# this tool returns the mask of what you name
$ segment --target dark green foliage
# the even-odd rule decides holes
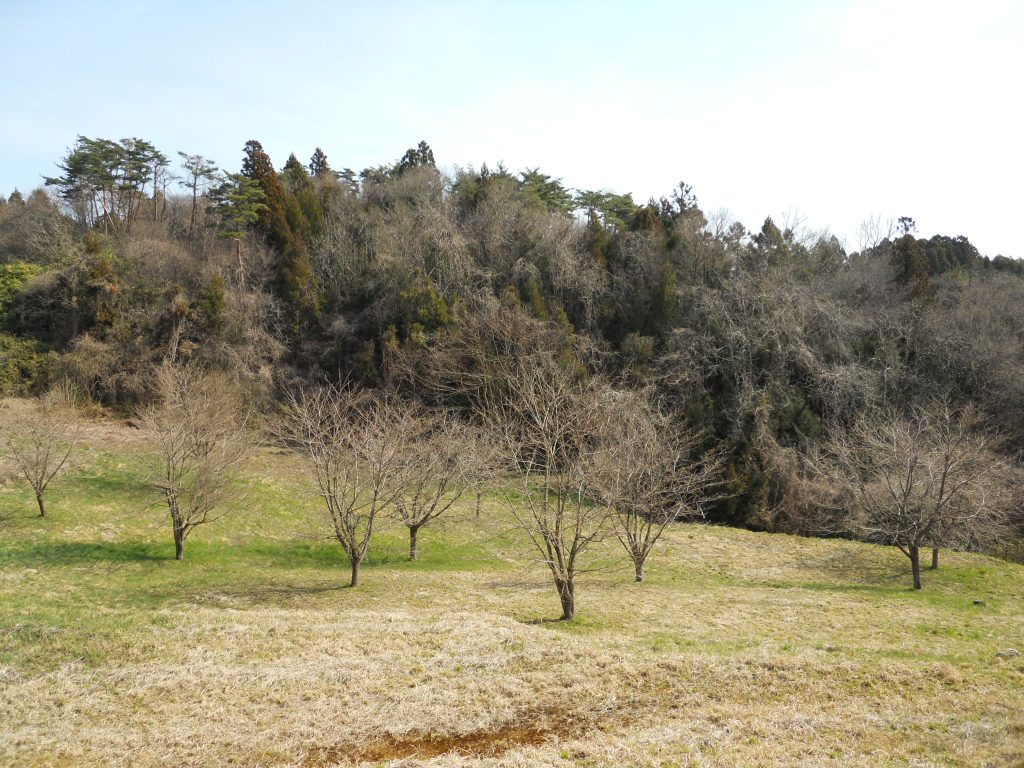
[[[319,319],[319,299],[307,253],[305,236],[313,236],[319,229],[322,220],[318,214],[314,221],[308,220],[296,195],[283,187],[268,156],[258,141],[250,140],[245,147],[242,175],[259,183],[264,195],[265,208],[260,210],[256,224],[256,230],[263,234],[267,243],[276,254],[272,284],[275,294],[281,299],[285,309],[285,329],[290,338],[295,339],[316,325]],[[318,211],[319,205],[309,177],[292,154],[285,176],[305,194],[311,196]]]
[[[45,352],[43,347],[38,341],[20,338],[0,332],[0,396],[25,396],[43,390],[53,377],[55,364],[53,355]]]
[[[902,287],[909,290],[911,295],[917,299],[928,300],[934,297],[934,291],[929,276],[929,265],[924,250],[916,239],[908,233],[894,243],[892,251],[892,267],[895,281]]]
[[[299,162],[293,153],[283,168],[281,177],[288,194],[286,198],[285,208],[286,218],[292,232],[299,233],[307,244],[322,233],[324,215],[319,194],[313,179]]]
[[[408,336],[415,325],[420,332],[432,332],[448,326],[454,321],[448,305],[429,281],[419,280],[399,294],[400,323]]]
[[[320,147],[316,147],[309,164],[309,173],[316,179],[322,179],[331,176],[333,172],[329,165],[328,160],[326,155]]]
[[[539,286],[533,275],[528,275],[522,283],[521,294],[523,304],[529,308],[531,314],[536,318],[542,320],[548,320],[548,312]]]
[[[982,268],[1013,274],[1020,276],[1024,276],[1024,259],[1015,259],[1000,255],[991,259],[988,257],[983,257],[981,264]]]
[[[585,243],[586,248],[595,263],[603,268],[608,268],[609,262],[617,259],[616,247],[617,242],[612,232],[602,222],[595,211],[591,211],[588,215]]]
[[[206,336],[215,336],[221,332],[225,322],[224,315],[226,303],[226,289],[223,277],[218,273],[212,276],[208,282],[200,291],[196,298],[195,304],[196,320],[200,333]]]
[[[301,240],[295,238],[288,242],[278,256],[276,267],[275,293],[283,300],[286,308],[287,331],[292,338],[297,338],[300,334],[314,329],[319,321],[319,298],[316,290],[314,277],[307,254]]]
[[[617,194],[606,191],[579,191],[575,196],[576,207],[586,212],[589,221],[596,218],[606,227],[614,231],[626,229],[636,212],[637,207],[630,194]]]
[[[44,271],[41,266],[25,262],[16,262],[7,264],[0,263],[0,328],[5,327],[6,319],[15,298],[24,288],[32,278],[39,275]]]
[[[398,174],[400,175],[414,168],[425,167],[436,168],[433,151],[425,141],[420,141],[416,148],[412,148],[408,150],[398,164],[397,169]]]
[[[790,244],[784,234],[775,224],[770,216],[764,220],[761,231],[754,237],[748,262],[749,266],[754,269],[775,267],[788,263],[791,257],[791,251]]]
[[[210,191],[210,196],[215,224],[220,237],[235,240],[243,240],[259,220],[261,214],[267,209],[266,196],[259,181],[240,174],[226,174],[221,183]]]
[[[518,188],[518,181],[500,162],[492,172],[485,162],[478,173],[471,167],[467,169],[457,169],[451,193],[460,214],[465,215],[477,210],[480,204],[491,195],[500,196],[502,191],[509,192]]]
[[[520,173],[519,188],[521,194],[528,204],[550,211],[568,214],[575,208],[575,202],[571,191],[564,187],[561,180],[540,172],[539,168],[528,169]]]
[[[56,188],[60,196],[75,213],[80,226],[97,225],[117,233],[129,232],[145,201],[147,184],[154,199],[159,179],[169,163],[168,159],[149,142],[138,138],[126,138],[117,142],[107,139],[92,139],[79,135],[75,145],[57,165],[63,173],[57,177],[46,177],[46,184]]]
[[[652,200],[650,203],[635,210],[629,224],[629,230],[636,232],[644,232],[653,233],[662,231],[664,227],[657,205]]]
[[[657,337],[664,337],[676,324],[679,306],[677,292],[677,283],[675,269],[671,261],[665,261],[652,295],[649,310],[644,329],[649,335]]]
[[[241,175],[258,183],[263,193],[263,206],[259,209],[255,228],[273,249],[282,250],[291,241],[292,231],[288,224],[285,213],[286,202],[284,190],[279,181],[270,159],[257,140],[249,140],[245,146],[245,156],[242,166]]]

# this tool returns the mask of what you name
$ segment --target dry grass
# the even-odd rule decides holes
[[[64,491],[48,524],[16,515],[0,533],[0,764],[15,766],[327,766],[331,765],[528,766],[1005,766],[1024,762],[1024,657],[996,656],[1008,646],[1024,651],[1024,568],[976,556],[947,554],[939,573],[925,572],[925,592],[913,594],[901,554],[875,547],[693,526],[674,528],[650,564],[648,581],[638,586],[624,566],[589,576],[579,587],[579,619],[569,624],[542,621],[558,614],[558,597],[542,577],[498,557],[515,546],[493,533],[504,528],[492,504],[442,531],[423,531],[424,561],[413,566],[400,561],[401,533],[380,540],[362,588],[342,589],[347,570],[330,543],[295,543],[290,533],[310,512],[283,474],[289,459],[265,451],[253,466],[253,509],[199,535],[193,559],[174,564],[170,536],[143,508],[128,456],[96,441],[80,478]],[[0,508],[16,509],[24,497],[11,485],[0,489]]]

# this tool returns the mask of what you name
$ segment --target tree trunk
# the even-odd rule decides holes
[[[179,561],[183,560],[184,536],[184,530],[175,526],[174,531],[175,553],[175,559]]]
[[[932,553],[931,570],[937,570],[939,566],[939,547],[932,547]]]
[[[922,589],[920,573],[920,565],[919,548],[916,546],[910,546],[909,551],[912,568],[914,589],[918,590]]]
[[[245,290],[245,277],[244,268],[241,251],[241,239],[235,238],[235,252],[238,274],[238,283],[240,290]]]
[[[360,567],[361,561],[358,557],[351,557],[351,576],[350,587],[357,587],[359,582]]]
[[[193,193],[190,223],[188,238],[190,243],[192,242],[194,233],[197,209],[197,200],[198,180],[194,179]]]
[[[417,558],[417,536],[420,525],[409,526],[410,545],[409,548],[409,560],[414,562]]]
[[[482,495],[479,491],[476,495],[476,518],[479,519],[481,510],[481,499]]]
[[[38,492],[35,494],[39,510],[39,517],[45,517],[46,513],[44,500],[42,492]]]
[[[570,578],[568,581],[555,583],[558,588],[563,613],[562,614],[561,620],[565,621],[570,620],[574,617],[574,586],[573,582]]]
[[[644,560],[641,558],[634,559],[635,571],[635,580],[638,584],[643,581],[643,574]]]

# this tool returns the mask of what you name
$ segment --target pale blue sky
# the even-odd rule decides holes
[[[1020,179],[1024,178],[1024,3],[1017,1],[858,0],[769,2],[367,2],[65,2],[0,0],[0,46],[5,64],[0,86],[0,193],[37,186],[79,134],[109,138],[140,136],[174,157],[178,150],[201,153],[236,171],[246,139],[259,138],[279,168],[292,150],[305,162],[318,144],[335,167],[361,168],[395,159],[425,138],[441,166],[504,162],[511,170],[537,166],[575,188],[608,188],[643,199],[669,193],[680,179],[692,184],[705,211],[726,208],[752,230],[768,215],[835,231],[855,250],[860,222],[871,216],[915,216],[922,234],[966,234],[985,253],[1024,256]]]

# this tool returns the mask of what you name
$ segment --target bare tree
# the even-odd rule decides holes
[[[417,533],[423,526],[449,512],[482,473],[483,465],[482,447],[473,434],[449,413],[443,411],[422,418],[415,437],[405,447],[409,453],[404,492],[395,498],[394,507],[396,515],[409,530],[409,560],[417,560]]]
[[[242,495],[235,483],[242,462],[250,452],[252,444],[247,436],[247,416],[237,389],[227,377],[221,374],[204,373],[195,366],[181,367],[166,364],[157,371],[156,384],[157,403],[139,411],[139,424],[156,445],[156,452],[146,459],[150,482],[164,498],[172,524],[176,560],[183,560],[185,540],[196,527],[220,519],[238,504]]]
[[[332,534],[342,546],[351,565],[351,587],[358,586],[361,563],[366,555],[374,531],[382,512],[393,505],[402,494],[408,481],[409,439],[415,432],[415,419],[411,410],[395,401],[342,387],[324,386],[292,397],[286,409],[283,431],[285,437],[297,443],[308,459]]]
[[[47,516],[44,495],[54,478],[67,468],[80,433],[74,391],[69,384],[63,383],[55,386],[34,402],[31,412],[14,412],[4,419],[4,428],[0,436],[0,447],[18,472],[32,487],[41,517]]]
[[[594,459],[600,437],[602,399],[608,391],[595,381],[577,378],[552,358],[517,361],[506,380],[507,391],[491,401],[482,414],[488,422],[510,482],[502,483],[501,499],[522,530],[527,534],[536,553],[549,570],[560,599],[563,621],[575,617],[575,579],[586,570],[583,557],[588,549],[608,533],[609,509],[596,497],[593,482]]]
[[[859,250],[862,254],[866,250],[876,247],[884,241],[893,237],[897,230],[896,222],[892,217],[884,218],[877,214],[873,214],[861,222],[859,229]]]
[[[994,439],[977,430],[973,412],[953,413],[948,404],[914,408],[907,417],[891,413],[859,422],[850,431],[837,433],[832,440],[843,482],[854,500],[853,528],[869,540],[898,547],[911,561],[914,589],[921,589],[920,548],[941,548],[974,549],[994,539],[1002,529],[1008,509],[1008,487],[1005,464],[993,450]]]
[[[712,500],[721,470],[721,459],[717,454],[697,455],[701,434],[682,429],[668,417],[660,412],[640,393],[625,392],[618,395],[610,411],[604,446],[595,457],[596,481],[601,498],[611,508],[615,533],[634,565],[636,582],[643,582],[645,562],[669,524],[676,521],[701,517],[703,506]]]
[[[571,619],[575,612],[575,578],[586,571],[586,550],[610,532],[609,511],[596,495],[593,476],[609,389],[598,379],[589,377],[579,342],[569,346],[555,324],[538,322],[519,312],[490,307],[467,318],[466,323],[429,354],[398,356],[395,362],[396,380],[414,386],[421,395],[465,409],[483,426],[487,441],[491,444],[499,498],[530,543],[533,551],[549,570],[560,599],[563,619]]]

